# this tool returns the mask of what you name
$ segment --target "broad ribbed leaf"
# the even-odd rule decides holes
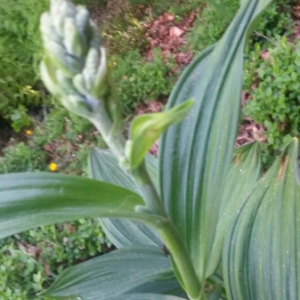
[[[117,250],[106,255],[101,256],[67,269],[60,275],[56,281],[43,295],[54,297],[66,297],[75,296],[85,300],[106,300],[112,297],[121,295],[147,282],[159,279],[166,274],[172,273],[172,268],[168,257],[162,253],[161,249],[155,246],[135,246]]]
[[[201,53],[190,65],[183,74],[172,93],[168,104],[168,108],[183,102],[187,99],[195,99],[195,103],[191,112],[183,122],[170,128],[162,138],[160,150],[160,177],[162,197],[168,212],[176,225],[179,229],[194,263],[196,271],[201,281],[205,278],[206,265],[211,254],[218,220],[225,181],[233,155],[240,112],[240,105],[242,82],[243,51],[245,36],[252,21],[258,16],[271,0],[254,0],[250,1],[243,1],[243,5],[223,37],[217,44]]]
[[[224,189],[222,201],[220,204],[220,210],[216,233],[215,239],[212,250],[206,273],[206,277],[211,276],[217,268],[221,258],[223,246],[223,242],[226,234],[232,221],[236,219],[236,217],[248,196],[252,192],[256,182],[260,179],[261,173],[260,143],[256,142],[241,147],[236,150],[232,164],[228,173]]]
[[[186,294],[183,290],[175,276],[174,272],[173,274],[166,274],[169,276],[164,276],[155,281],[148,282],[129,291],[128,294],[153,293],[160,294],[162,294],[175,295],[179,297],[187,298]]]
[[[1,238],[35,227],[43,225],[67,221],[85,217],[108,217],[129,218],[142,221],[148,224],[156,224],[160,217],[153,215],[139,213],[135,213],[134,209],[138,205],[143,205],[143,200],[138,194],[118,186],[90,179],[80,177],[46,173],[19,173],[15,174],[0,175],[0,238]]]
[[[298,143],[295,138],[286,149],[283,155],[277,159],[271,168],[259,182],[243,207],[225,240],[223,258],[224,278],[229,298],[233,300],[268,300],[272,299],[289,300],[299,299],[300,283],[300,196],[298,161]]]
[[[107,219],[105,218],[101,220],[102,224],[102,228],[112,243],[119,248],[132,245],[156,245],[161,246],[163,243],[155,231],[147,226],[146,225],[128,220],[112,219]],[[125,171],[120,168],[117,160],[113,154],[108,150],[102,150],[95,148],[91,151],[89,158],[89,164],[90,174],[92,178],[118,185],[133,191],[139,193],[138,187],[132,179]],[[149,166],[150,174],[155,178],[154,171],[155,173],[155,158],[149,156],[147,166]]]
[[[174,296],[165,295],[153,294],[127,294],[129,295],[124,295],[107,299],[108,300],[184,300],[187,298],[181,298]]]

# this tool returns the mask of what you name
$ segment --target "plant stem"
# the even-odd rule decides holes
[[[176,276],[189,296],[191,300],[206,300],[205,293],[201,294],[201,286],[183,241],[177,229],[169,217],[165,210],[159,195],[150,177],[145,164],[144,160],[139,167],[130,172],[137,183],[143,196],[146,206],[150,213],[164,217],[165,221],[160,224],[160,234],[172,256],[172,260],[175,264],[174,269]],[[108,114],[102,102],[98,101],[97,107],[94,107],[95,117],[92,121],[113,153],[119,160],[124,158],[125,144],[125,140],[120,131],[111,135],[111,130],[113,127],[113,123]]]
[[[114,155],[119,159],[124,157],[125,141],[120,129],[112,133],[112,130],[114,126],[113,122],[108,114],[104,105],[101,100],[97,100],[97,106],[93,107],[94,115],[96,116],[90,119],[101,134],[104,140]]]
[[[163,204],[155,187],[148,172],[146,167],[145,160],[141,163],[137,169],[131,171],[132,176],[134,177],[136,182],[138,185],[141,192],[144,197],[144,200],[146,204],[147,209],[152,213],[155,214],[162,216],[166,218],[169,218],[164,208]]]
[[[143,162],[137,169],[132,172],[132,174],[136,180],[144,197],[147,207],[151,213],[165,217],[165,222],[161,223],[161,227],[160,234],[167,247],[171,254],[175,273],[179,281],[189,296],[191,300],[206,300],[205,294],[199,297],[201,286],[183,241],[177,229],[167,214],[158,193],[155,188],[146,168],[145,162]]]
[[[201,286],[196,274],[195,270],[193,266],[188,253],[181,237],[177,229],[169,218],[163,225],[160,234],[172,256],[172,260],[174,261],[176,268],[174,270],[180,283],[182,284],[184,289],[188,295],[191,300],[205,300],[206,298],[205,294],[200,294],[201,290]]]

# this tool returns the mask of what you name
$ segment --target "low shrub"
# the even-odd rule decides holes
[[[126,56],[128,52],[138,49],[139,52],[143,52],[145,49],[147,44],[147,40],[145,35],[146,29],[144,22],[140,20],[144,18],[144,11],[141,16],[141,12],[138,8],[132,13],[129,8],[123,7],[125,8],[120,8],[120,11],[116,17],[111,17],[110,21],[106,25],[102,26],[103,32],[103,37],[108,48],[111,54],[122,56]]]
[[[265,44],[269,44],[270,40],[275,38],[277,39],[282,36],[288,36],[293,33],[294,23],[295,23],[291,17],[292,5],[292,1],[282,0],[274,0],[269,6],[263,14],[260,21],[257,26],[255,32],[251,34],[250,44],[253,45],[258,42],[261,45]]]
[[[172,68],[174,64],[173,60],[164,61],[159,51],[154,51],[153,61],[149,62],[145,60],[137,50],[128,52],[124,58],[117,58],[115,62],[111,62],[114,68],[114,72],[113,72],[115,80],[118,84],[120,101],[127,110],[133,108],[136,103],[165,98],[169,95],[175,80],[175,78],[172,74]]]
[[[19,142],[11,145],[7,147],[3,150],[4,156],[0,158],[0,174],[6,173],[19,172],[33,171],[40,170],[45,170],[47,165],[45,159],[45,155],[41,148],[35,144],[31,143],[28,145],[23,142]]]
[[[248,101],[244,109],[244,113],[254,119],[255,122],[264,124],[269,144],[275,149],[281,150],[291,137],[295,136],[299,136],[300,128],[300,108],[299,104],[300,98],[299,94],[300,82],[300,41],[295,44],[289,44],[287,40],[284,36],[278,43],[278,46],[271,48],[265,53],[267,56],[264,60],[260,60],[260,63],[255,75],[251,80],[256,81],[257,88],[250,92],[252,99]],[[260,49],[256,44],[256,52],[259,53]]]
[[[202,50],[219,40],[222,35],[225,31],[228,25],[229,25],[239,6],[239,0],[213,0],[206,3],[199,11],[193,27],[189,31],[187,35],[186,35],[188,43],[192,49],[197,52]]]
[[[63,224],[46,226],[24,232],[15,236],[0,240],[0,299],[21,300],[27,299],[39,292],[44,288],[49,286],[61,272],[65,268],[98,255],[108,250],[110,245],[103,233],[98,219],[81,219],[74,222]]]
[[[227,0],[223,1],[219,0],[214,0],[204,4],[203,8],[199,10],[198,15],[193,28],[192,27],[187,35],[188,43],[194,51],[201,51],[218,40],[222,35],[231,21],[239,6],[239,1],[235,0]],[[291,18],[291,14],[292,6],[291,1],[275,0],[269,6],[262,15],[260,22],[257,22],[256,31],[250,35],[250,39],[248,43],[252,48],[254,44],[258,42],[261,44],[268,42],[268,39],[284,35],[286,36],[292,33],[294,21]]]
[[[0,16],[1,20],[0,29],[0,92],[0,117],[10,120],[15,131],[20,131],[24,126],[28,126],[31,120],[26,113],[29,106],[35,106],[39,105],[43,102],[43,98],[40,92],[41,86],[36,75],[37,63],[40,59],[41,55],[41,41],[39,31],[39,24],[40,14],[48,8],[48,0],[27,0],[29,1],[16,0],[13,5],[8,1],[0,0]]]

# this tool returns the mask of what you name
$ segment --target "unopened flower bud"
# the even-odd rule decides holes
[[[107,67],[106,54],[104,50],[101,46],[101,36],[97,26],[93,21],[89,19],[89,12],[82,6],[75,6],[68,0],[51,0],[51,6],[50,11],[43,14],[41,18],[41,22],[40,26],[45,50],[45,56],[41,64],[41,76],[46,86],[50,92],[59,97],[67,108],[80,115],[89,118],[100,111],[96,101],[101,101],[101,107],[105,108],[109,117],[115,126],[117,120],[115,110],[121,110],[113,96],[114,94],[112,81]],[[109,104],[110,100],[114,103]],[[67,101],[71,101],[70,105]]]

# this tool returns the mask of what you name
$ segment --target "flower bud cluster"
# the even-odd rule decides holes
[[[82,116],[89,117],[92,113],[94,107],[100,99],[105,102],[105,97],[111,84],[107,66],[105,50],[101,46],[101,36],[97,26],[89,17],[89,13],[85,7],[81,6],[75,6],[68,0],[51,0],[51,6],[50,11],[43,14],[41,18],[40,27],[45,50],[46,50],[45,56],[40,66],[42,79],[50,92],[61,99],[64,106],[68,109]]]

